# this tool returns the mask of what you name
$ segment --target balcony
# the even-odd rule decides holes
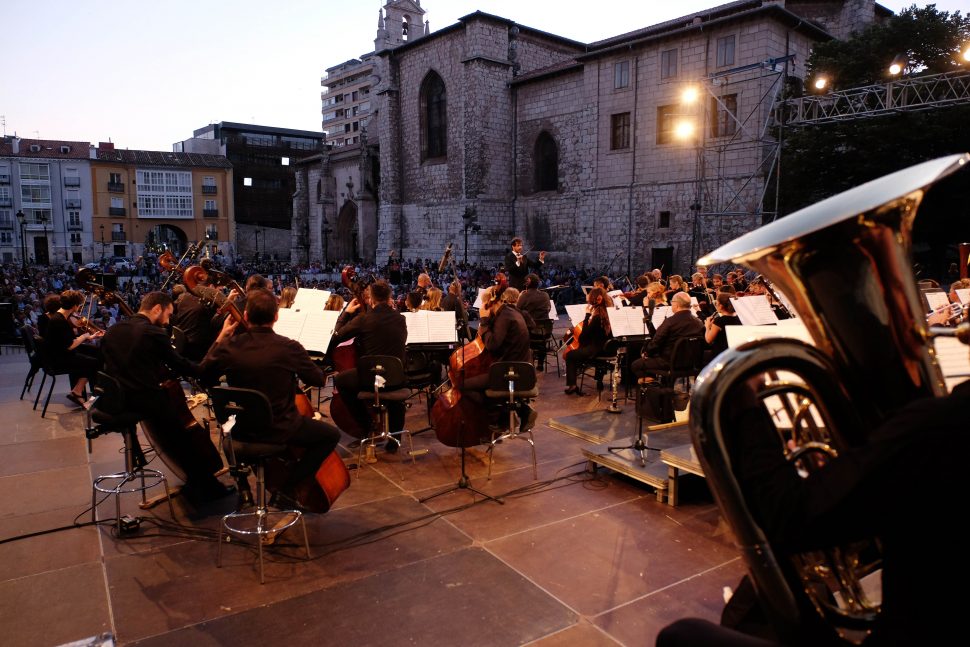
[[[122,193],[125,191],[125,187],[123,183],[119,182],[113,182],[109,181],[107,184],[107,190],[110,192],[117,192]]]
[[[126,216],[126,207],[109,207],[109,216],[118,216],[122,217]]]
[[[203,217],[208,218],[214,218],[218,217],[218,209],[203,209]]]
[[[14,222],[9,218],[4,220],[0,220],[0,230],[9,230],[14,228]]]
[[[111,242],[119,242],[123,243],[126,242],[126,233],[123,231],[111,231]]]
[[[67,225],[67,231],[83,231],[83,224],[79,222],[77,223],[70,223],[70,221]]]
[[[215,195],[217,192],[217,185],[202,185],[202,193],[209,195]]]
[[[65,188],[66,187],[80,187],[80,178],[76,176],[67,176],[63,178]]]
[[[8,197],[0,197],[0,207],[11,207],[12,205],[12,198]]]
[[[9,184],[10,182],[10,178],[9,174],[0,174],[0,184]]]
[[[81,209],[81,199],[65,199],[64,204],[65,202],[65,208],[72,209]]]

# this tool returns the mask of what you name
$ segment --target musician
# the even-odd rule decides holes
[[[421,294],[422,298],[426,298],[428,290],[434,287],[429,274],[425,273],[421,273],[418,277],[417,282],[416,291]]]
[[[233,335],[239,323],[231,318],[227,319],[217,341],[209,351],[201,365],[202,378],[208,383],[213,383],[224,374],[230,386],[254,389],[266,395],[272,408],[273,424],[270,429],[236,430],[237,436],[258,442],[281,444],[302,448],[302,455],[275,496],[280,505],[300,504],[296,498],[296,487],[301,481],[314,475],[323,461],[335,448],[340,438],[340,431],[331,424],[300,415],[295,402],[299,379],[309,386],[323,387],[326,381],[325,373],[311,360],[301,343],[274,333],[273,326],[278,319],[278,306],[275,296],[268,290],[253,288],[248,291],[244,321],[249,325],[246,330]]]
[[[688,294],[682,292],[674,295],[671,305],[673,314],[665,319],[663,323],[654,331],[652,321],[647,324],[652,336],[650,342],[645,346],[642,357],[634,361],[631,366],[633,373],[639,378],[645,378],[649,381],[648,374],[658,370],[668,370],[673,349],[678,339],[695,336],[703,336],[706,327],[691,311],[691,302]]]
[[[424,302],[422,292],[415,290],[407,294],[404,304],[408,312],[415,312],[420,311]]]
[[[669,276],[668,281],[667,289],[665,292],[665,299],[668,303],[672,299],[673,295],[677,293],[685,290],[684,282],[682,276],[674,274]]]
[[[286,286],[281,292],[279,300],[279,308],[291,308],[294,302],[297,292],[297,288],[293,286]]]
[[[647,287],[651,281],[651,278],[644,274],[637,277],[635,281],[636,285],[636,288],[633,293],[625,297],[630,306],[642,307],[647,296]]]
[[[68,399],[79,406],[84,406],[83,392],[88,382],[94,382],[101,364],[95,353],[82,352],[82,344],[101,338],[105,331],[85,332],[76,335],[73,318],[79,311],[85,300],[82,293],[72,290],[66,290],[60,294],[58,309],[49,316],[44,339],[44,352],[53,368],[59,371],[68,371],[72,389],[67,395]]]
[[[614,287],[609,277],[604,275],[593,279],[593,286],[598,287],[604,290],[604,292],[610,292],[614,290]]]
[[[499,286],[490,286],[482,295],[481,321],[479,329],[479,334],[487,352],[492,355],[495,361],[513,361],[532,362],[532,357],[528,329],[524,319],[518,309],[510,306],[502,299],[503,289]],[[487,373],[464,378],[463,392],[480,403],[485,403],[484,392],[487,387],[489,377]],[[523,404],[519,412],[520,432],[528,431],[534,427],[537,415],[533,407]]]
[[[441,290],[435,287],[431,287],[427,289],[424,302],[420,306],[420,310],[438,311],[442,311],[441,304],[443,294]]]
[[[118,380],[123,393],[126,410],[137,413],[142,420],[151,420],[152,426],[165,432],[154,439],[186,473],[186,482],[182,492],[196,503],[220,498],[234,491],[222,484],[205,468],[200,455],[183,439],[184,427],[161,384],[170,377],[171,372],[183,377],[193,377],[199,375],[198,365],[176,352],[172,346],[166,328],[174,309],[173,302],[167,293],[156,291],[144,295],[137,314],[114,325],[106,333],[101,344],[106,373]]]
[[[217,331],[212,326],[212,319],[215,314],[213,306],[203,303],[203,301],[180,285],[176,285],[173,289],[173,297],[178,291],[178,287],[183,289],[174,302],[175,310],[170,320],[171,325],[180,329],[185,335],[186,343],[182,351],[183,356],[195,362],[201,361],[217,336]]]
[[[467,330],[468,316],[462,295],[462,287],[460,281],[456,279],[448,287],[448,294],[443,297],[441,303],[441,307],[443,311],[454,311],[456,314],[456,319],[459,329],[459,337],[463,339],[468,339],[470,335]]]
[[[795,463],[785,458],[780,438],[765,408],[757,404],[747,383],[737,383],[724,400],[736,404],[728,414],[727,449],[747,507],[770,541],[782,551],[792,553],[824,548],[878,535],[882,550],[882,605],[874,629],[862,645],[946,645],[964,629],[962,596],[947,594],[954,582],[964,581],[969,571],[962,558],[965,546],[962,515],[953,513],[965,505],[965,477],[968,437],[963,426],[954,422],[964,419],[970,405],[970,382],[963,382],[947,396],[915,400],[895,412],[868,435],[867,443],[843,450],[822,469],[810,472],[807,478],[798,474]],[[746,644],[775,644],[762,642],[724,642],[724,636],[737,634],[702,620],[680,621],[662,632],[658,646]],[[933,496],[918,488],[899,488],[899,474],[934,474]],[[806,632],[805,644],[826,645]]]
[[[335,311],[339,312],[343,310],[345,304],[345,300],[340,294],[332,293],[328,298],[327,302],[324,309],[326,311]]]
[[[653,281],[648,284],[646,288],[646,294],[645,301],[649,304],[651,303],[655,306],[666,305],[668,304],[666,291],[664,285],[657,281]]]
[[[517,289],[522,290],[525,286],[525,280],[532,268],[541,272],[541,268],[545,261],[546,251],[539,252],[537,262],[528,258],[527,254],[523,253],[523,240],[517,237],[512,240],[510,245],[511,249],[506,255],[504,263],[505,271],[508,277],[509,285]]]
[[[534,322],[548,321],[551,308],[551,299],[547,292],[539,289],[540,277],[536,274],[532,273],[527,276],[525,282],[524,290],[519,293],[516,305],[523,315],[528,314]],[[535,328],[530,328],[530,332],[535,332]]]
[[[594,287],[587,296],[587,307],[579,339],[579,348],[570,350],[566,357],[566,394],[581,394],[576,384],[577,373],[579,365],[602,353],[604,347],[611,334],[611,330],[607,310],[607,295],[602,288]]]
[[[405,318],[393,308],[391,287],[384,281],[379,279],[369,287],[369,307],[366,312],[362,312],[364,305],[356,298],[350,302],[338,319],[333,338],[337,343],[354,338],[358,358],[370,355],[385,355],[397,357],[406,365],[406,350],[407,326]],[[334,382],[339,392],[347,394],[344,400],[351,412],[365,430],[371,427],[366,403],[359,400],[356,396],[361,389],[361,380],[355,367],[341,372],[335,377]],[[404,430],[405,406],[403,402],[386,401],[390,431]],[[389,438],[385,446],[385,451],[394,452],[399,447],[396,438]],[[387,385],[392,388],[401,385]]]
[[[36,326],[38,334],[42,337],[46,336],[47,326],[50,320],[50,316],[59,310],[60,306],[60,294],[48,294],[43,301],[42,312],[38,317]]]
[[[731,300],[732,295],[726,291],[717,295],[716,303],[717,315],[705,319],[705,340],[711,347],[711,358],[715,357],[729,347],[725,328],[729,325],[741,325],[740,319],[736,314],[735,309]]]

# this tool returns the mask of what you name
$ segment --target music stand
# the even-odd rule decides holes
[[[642,398],[643,392],[642,388],[638,388],[636,407],[638,426],[637,436],[631,445],[623,446],[611,446],[607,448],[610,453],[617,453],[622,450],[632,450],[638,453],[640,458],[640,463],[642,467],[646,467],[646,451],[651,450],[660,451],[659,449],[647,446],[643,431]],[[655,331],[652,321],[653,312],[656,304],[655,300],[649,299],[647,304],[642,306],[643,312],[643,319],[644,335],[654,335]]]

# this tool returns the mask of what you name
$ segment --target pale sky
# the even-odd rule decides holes
[[[327,68],[372,50],[381,0],[156,0],[3,0],[0,15],[3,31],[0,41],[0,108],[5,133],[24,137],[98,142],[110,140],[121,148],[169,151],[173,143],[190,137],[193,130],[214,122],[229,121],[321,131],[320,79]],[[584,42],[594,41],[723,4],[717,0],[596,0],[422,0],[432,32],[457,22],[458,18],[478,10],[508,18],[520,24]],[[970,10],[970,0],[942,0],[934,4],[943,11]],[[879,3],[895,11],[913,3],[893,0]]]

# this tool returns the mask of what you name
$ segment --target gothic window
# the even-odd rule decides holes
[[[535,169],[534,178],[536,191],[553,191],[558,189],[558,148],[556,142],[548,132],[542,131],[535,141],[534,158]]]
[[[420,94],[421,138],[422,161],[447,156],[447,124],[446,91],[444,82],[436,72],[430,71],[422,82]]]

